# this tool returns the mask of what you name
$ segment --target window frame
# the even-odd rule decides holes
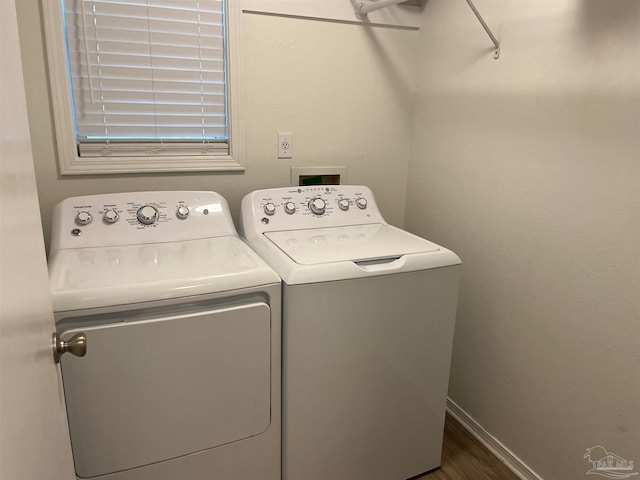
[[[226,31],[227,63],[227,88],[229,143],[229,155],[149,156],[126,156],[80,157],[77,145],[71,87],[67,66],[66,38],[62,0],[47,0],[42,3],[45,38],[48,61],[50,90],[60,175],[110,174],[135,173],[213,171],[244,171],[245,148],[244,143],[244,104],[241,85],[242,74],[241,55],[241,8],[238,0],[229,0],[225,1],[227,27]]]

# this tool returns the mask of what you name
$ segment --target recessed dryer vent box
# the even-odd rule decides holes
[[[318,185],[338,185],[347,183],[347,167],[343,166],[332,166],[328,167],[291,167],[291,177],[290,184],[293,186]]]

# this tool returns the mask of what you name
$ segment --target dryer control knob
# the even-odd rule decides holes
[[[288,215],[294,214],[296,210],[296,206],[294,202],[286,202],[284,206],[284,209],[285,213],[290,214]]]
[[[93,219],[91,214],[89,212],[85,211],[80,211],[76,216],[76,223],[79,225],[87,225],[92,222]]]
[[[263,209],[264,209],[265,214],[269,215],[270,216],[274,215],[276,211],[276,206],[272,203],[270,202],[265,204]]]
[[[318,215],[322,215],[325,213],[326,207],[326,202],[321,198],[318,197],[313,199],[309,202],[309,208],[313,214]]]
[[[189,216],[190,212],[189,208],[188,207],[183,205],[184,206],[179,206],[176,211],[176,217],[183,220],[187,218]]]
[[[368,203],[366,199],[362,197],[361,197],[356,200],[356,204],[358,208],[362,209],[366,209]]]
[[[105,223],[112,224],[116,223],[118,221],[119,217],[119,216],[116,210],[110,209],[111,210],[106,210],[103,215],[103,219]]]
[[[348,211],[349,207],[349,201],[346,199],[340,199],[338,203],[339,208],[343,211]]]
[[[158,210],[154,207],[150,205],[146,205],[141,207],[137,210],[136,216],[139,222],[145,225],[150,225],[154,224],[157,220],[159,216]]]

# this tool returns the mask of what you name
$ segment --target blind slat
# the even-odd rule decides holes
[[[73,75],[78,82],[86,82],[78,88],[93,88],[102,82],[101,88],[106,91],[111,90],[136,91],[152,91],[164,93],[196,93],[200,94],[201,90],[207,93],[218,93],[224,91],[224,84],[221,77],[206,79],[192,79],[180,78],[154,79],[150,76],[146,78],[136,78],[123,76],[117,77],[111,77],[94,73],[92,76],[92,82],[90,87],[88,75]],[[149,88],[149,86],[153,79],[154,84]]]
[[[153,44],[156,48],[164,46],[170,47],[179,46],[186,46],[192,48],[197,47],[199,38],[205,39],[206,43],[202,46],[203,52],[214,47],[221,49],[224,42],[222,37],[216,36],[199,35],[196,33],[185,32],[180,35],[158,32],[154,35]],[[100,42],[110,42],[124,44],[130,43],[149,46],[149,32],[145,31],[135,31],[131,30],[127,31],[115,28],[111,29],[101,28],[98,33]],[[69,33],[82,38],[84,30],[82,26],[67,29]],[[91,40],[95,41],[96,38],[94,34]],[[87,25],[88,30],[93,28]]]
[[[145,8],[149,8],[155,11],[164,11],[177,14],[182,11],[193,12],[195,4],[199,3],[194,0],[186,0],[170,2],[158,2],[154,0],[149,1],[143,0],[139,1],[129,0],[122,1],[114,0],[110,0],[108,4],[103,2],[103,0],[98,0],[98,2],[87,0],[85,4],[89,5],[100,2],[102,8],[111,9],[117,9],[117,11],[125,11],[128,9]],[[200,3],[199,11],[206,13],[222,13],[224,9],[224,2],[221,0],[208,0]],[[66,12],[81,14],[82,10],[79,0],[67,3],[66,8]]]
[[[187,126],[180,126],[170,125],[157,127],[153,126],[139,126],[135,136],[130,135],[130,126],[113,125],[107,130],[109,134],[117,137],[122,140],[133,139],[157,139],[159,133],[165,140],[183,138],[186,140],[201,139],[205,140],[217,138],[220,139],[224,138],[224,133],[223,128],[208,127],[204,129]],[[88,125],[85,134],[80,138],[99,138],[111,143],[119,143],[110,137],[105,137],[105,130],[100,126],[94,126]],[[209,136],[203,139],[203,132]]]
[[[163,113],[180,113],[190,110],[195,110],[199,111],[203,109],[208,112],[214,112],[220,115],[225,115],[224,107],[213,101],[207,100],[206,98],[201,101],[193,96],[178,103],[172,103],[157,101],[152,97],[141,99],[137,97],[131,101],[121,96],[115,100],[112,96],[109,100],[110,111],[121,112],[152,111],[155,109]],[[87,104],[99,105],[91,101],[91,96],[87,95],[81,97],[81,101]],[[90,110],[90,105],[85,107]],[[94,108],[98,110],[99,106]]]
[[[201,47],[198,52],[195,45],[159,45],[156,43],[153,48],[153,55],[157,57],[199,59],[208,62],[223,64],[222,58],[224,51],[222,44],[218,47],[209,48],[205,47]],[[112,55],[115,57],[132,57],[137,58],[144,57],[149,55],[149,41],[143,43],[121,42],[100,42],[100,53],[89,44],[89,54],[93,57],[97,55]],[[84,51],[75,51],[71,50],[68,55],[78,55],[78,60],[87,65],[86,58],[80,61],[80,56],[84,56]]]
[[[140,38],[140,32],[144,32],[148,36],[172,36],[197,38],[201,36],[204,38],[223,38],[221,33],[217,25],[197,24],[189,24],[176,22],[162,21],[153,21],[149,22],[145,20],[126,18],[116,18],[102,19],[100,23],[86,22],[84,26],[82,23],[68,22],[76,25],[76,31],[90,30],[94,30],[98,32],[98,38],[101,38],[100,34],[103,30],[106,32],[110,31],[119,33],[120,38],[127,38],[128,34],[135,38]]]
[[[85,114],[85,123],[90,126],[91,122],[90,119],[94,118],[94,125],[102,125],[102,119],[106,118],[111,125],[125,126],[129,127],[139,125],[142,127],[165,126],[183,126],[189,128],[203,126],[200,113],[176,115],[165,114],[158,117],[152,112],[146,114],[139,112],[135,114],[127,113],[126,114],[113,112],[104,115],[98,114]],[[212,116],[211,120],[218,117],[217,127],[224,127],[223,117],[217,116]],[[214,126],[212,121],[211,121],[206,126]]]
[[[110,156],[114,157],[123,156],[173,156],[178,155],[182,156],[197,155],[223,155],[230,150],[228,142],[182,142],[178,143],[168,142],[162,144],[148,143],[123,142],[119,144],[113,144],[95,143],[88,141],[80,146],[79,150],[82,156],[89,157],[99,157]]]
[[[163,87],[161,82],[171,82],[185,84],[184,90],[192,91],[194,86],[186,86],[193,83],[205,85],[224,84],[224,72],[212,72],[193,70],[185,70],[148,67],[136,67],[132,68],[122,67],[97,66],[91,69],[91,75],[95,84],[96,80],[108,81],[106,80],[130,80],[132,83],[132,88],[136,89],[136,82],[141,81],[151,81],[158,82],[159,89]],[[87,78],[87,72],[72,72],[83,78]]]
[[[71,69],[72,73],[76,72],[86,74],[87,66],[91,68],[91,74],[96,75],[99,68],[105,76],[109,70],[116,76],[124,74],[128,72],[136,73],[153,72],[171,72],[182,70],[191,73],[211,74],[218,76],[225,73],[223,68],[217,68],[215,61],[205,60],[201,62],[197,60],[191,60],[164,58],[161,57],[150,60],[154,63],[146,63],[148,59],[143,56],[138,57],[126,56],[123,55],[117,58],[118,62],[114,62],[113,56],[107,55],[101,58],[98,63],[94,63],[87,65],[83,60],[77,64]]]

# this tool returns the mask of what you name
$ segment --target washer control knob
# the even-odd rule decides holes
[[[104,222],[108,224],[113,224],[117,222],[119,218],[119,216],[116,210],[111,209],[104,211],[103,218]]]
[[[186,219],[189,215],[190,211],[188,207],[183,205],[184,206],[179,206],[176,211],[176,216],[177,218],[182,220]]]
[[[343,211],[348,211],[349,207],[349,201],[346,199],[340,199],[338,203],[339,208]]]
[[[154,207],[150,205],[144,205],[137,210],[136,216],[139,222],[145,225],[150,225],[154,224],[157,220],[159,216],[158,210]]]
[[[89,212],[85,211],[80,211],[76,216],[76,223],[79,225],[87,225],[92,222],[93,219],[91,214]]]
[[[288,215],[294,214],[296,210],[296,206],[294,202],[286,202],[284,206],[284,209],[285,213],[290,214]]]
[[[318,197],[313,199],[309,202],[309,208],[313,214],[318,215],[322,215],[325,213],[326,207],[326,202],[321,198]]]
[[[269,202],[270,203],[266,203],[263,208],[265,213],[266,214],[270,216],[274,215],[276,211],[276,207],[273,203]]]
[[[366,198],[361,197],[356,200],[356,204],[358,208],[365,210],[367,207],[368,202],[367,202]]]

